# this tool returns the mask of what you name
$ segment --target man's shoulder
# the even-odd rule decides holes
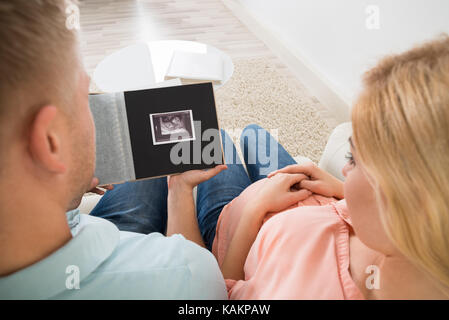
[[[178,234],[168,237],[156,232],[148,234],[149,235],[121,231],[119,243],[108,260],[99,267],[99,271],[108,270],[125,271],[129,269],[136,271],[141,269],[148,273],[153,268],[159,269],[164,268],[170,269],[187,266],[193,261],[210,254],[207,250],[185,239],[182,235]]]
[[[120,231],[108,221],[100,218],[82,215],[77,221],[73,220],[72,229],[75,242],[82,240],[83,246],[71,252],[71,258],[76,257],[79,261],[89,260],[90,269],[80,268],[80,280],[79,289],[73,290],[65,290],[53,298],[58,299],[221,299],[226,298],[224,281],[216,261],[212,254],[207,250],[186,239],[181,235],[175,235],[167,237],[159,233],[144,234]],[[104,252],[100,249],[109,246],[113,249],[101,260],[96,258],[98,252]]]
[[[100,265],[80,285],[80,297],[84,297],[82,291],[89,296],[91,292],[96,292],[106,299],[201,299],[222,299],[226,298],[224,281],[215,258],[209,251],[187,240],[181,235],[175,235],[167,237],[159,233],[152,233],[147,235],[128,232],[120,232],[120,241],[111,255]]]
[[[209,251],[184,238],[181,234],[177,234],[167,237],[157,232],[146,234],[124,231],[118,231],[115,227],[116,233],[117,241],[112,252],[95,271],[98,272],[105,270],[118,272],[122,271],[127,272],[131,270],[137,271],[142,268],[147,272],[153,267],[159,269],[165,267],[177,267],[187,265],[193,261],[197,261],[199,257],[211,255]],[[77,226],[78,228],[74,235],[76,237],[81,234],[80,231],[88,227],[97,233],[102,233],[106,232],[105,226],[113,224],[103,218],[81,215]],[[95,244],[90,243],[85,243],[86,246],[94,246]],[[112,240],[109,234],[106,238]]]

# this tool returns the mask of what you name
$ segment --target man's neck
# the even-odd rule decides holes
[[[64,207],[58,204],[54,199],[50,200],[47,195],[42,194],[42,190],[36,189],[28,186],[22,189],[20,194],[14,193],[14,189],[7,189],[0,186],[0,272],[0,276],[5,276],[35,263],[43,259],[61,247],[72,238],[70,230],[67,223]]]

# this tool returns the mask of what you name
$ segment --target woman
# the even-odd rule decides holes
[[[345,184],[311,164],[298,166],[282,147],[278,145],[278,169],[266,178],[260,174],[261,163],[248,163],[248,159],[254,159],[262,148],[268,148],[266,132],[256,126],[245,128],[244,137],[257,137],[251,141],[242,138],[243,150],[250,180],[246,179],[242,169],[235,178],[237,170],[227,170],[198,186],[199,202],[206,201],[208,193],[245,190],[222,209],[217,226],[213,249],[227,283],[230,299],[447,299],[449,292],[449,184],[449,38],[446,36],[400,55],[385,58],[364,77],[364,89],[352,111],[353,136],[350,140],[352,150],[344,170]],[[199,212],[199,220],[207,216]],[[211,237],[212,229],[204,238]]]

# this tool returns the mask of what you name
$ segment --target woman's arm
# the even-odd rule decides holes
[[[244,265],[250,249],[254,242],[261,227],[266,214],[272,212],[279,212],[305,199],[312,194],[306,189],[299,190],[293,187],[307,178],[302,174],[279,174],[271,178],[266,180],[263,186],[251,201],[243,209],[242,216],[237,226],[223,261],[221,268],[224,278],[229,279],[240,280],[244,279]]]
[[[262,224],[264,213],[257,208],[257,207],[250,204],[244,207],[242,217],[239,222],[226,254],[221,268],[224,278],[238,280],[244,279],[244,265],[249,251],[256,238]]]

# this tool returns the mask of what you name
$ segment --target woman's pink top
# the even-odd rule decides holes
[[[338,201],[333,198],[328,198],[315,194],[285,211],[267,216],[250,250],[244,266],[245,279],[237,281],[226,278],[229,299],[365,299],[352,279],[349,270],[349,229],[352,224],[348,215],[345,200]],[[212,250],[221,267],[232,237],[240,218],[244,204],[251,200],[266,179],[253,184],[243,191],[241,195],[225,206],[219,218]]]

